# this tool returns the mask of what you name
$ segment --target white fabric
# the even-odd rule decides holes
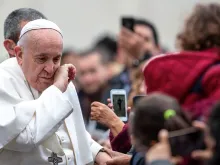
[[[61,36],[63,36],[60,28],[54,23],[48,20],[42,19],[36,19],[38,20],[34,20],[29,22],[22,28],[19,39],[26,33],[29,31],[33,30],[42,29],[51,29],[55,30],[61,34]]]
[[[63,148],[71,149],[72,151],[72,147],[70,138],[68,134],[67,129],[66,129],[64,124],[62,124],[57,131],[56,134],[59,138],[62,148]]]
[[[52,85],[39,96],[39,93],[34,89],[29,87],[25,79],[22,71],[15,58],[11,58],[0,64],[0,134],[0,165],[10,165],[14,164],[25,165],[36,165],[41,164],[45,165],[53,164],[48,162],[48,157],[50,157],[53,152],[57,153],[59,157],[62,157],[63,161],[57,165],[68,164],[72,165],[75,162],[72,160],[73,156],[69,160],[65,161],[68,156],[64,149],[65,149],[60,142],[59,131],[56,130],[63,128],[62,124],[65,124],[70,140],[74,149],[75,157],[77,165],[93,164],[93,160],[102,147],[91,139],[91,136],[86,132],[76,91],[74,85],[70,83],[66,92],[62,93],[59,89]]]
[[[97,140],[97,141],[105,139],[108,139],[109,138],[109,134],[110,130],[109,129],[105,131],[100,129],[95,128],[97,127],[97,122],[92,120],[89,120],[88,125],[87,123],[86,129],[90,134],[91,136],[96,138]]]

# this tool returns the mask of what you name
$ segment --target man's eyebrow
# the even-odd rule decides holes
[[[45,53],[40,53],[42,54],[37,54],[33,56],[35,57],[46,57],[48,55]]]
[[[37,54],[33,56],[35,57],[47,57],[49,55],[46,53],[40,53],[42,54]],[[61,54],[57,54],[54,58],[57,58],[63,56]]]
[[[54,57],[57,58],[63,56],[60,54],[58,54]]]

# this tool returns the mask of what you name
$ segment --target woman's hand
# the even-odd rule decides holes
[[[193,123],[194,127],[195,127],[203,131],[205,136],[205,139],[204,140],[206,145],[206,149],[204,150],[196,150],[192,152],[192,157],[197,160],[207,160],[211,159],[213,155],[213,151],[215,146],[215,141],[211,135],[210,134],[209,128],[204,122],[196,121]]]
[[[113,122],[117,121],[115,120],[120,120],[117,116],[112,109],[111,109],[106,105],[99,102],[93,102],[91,105],[91,120],[94,120],[104,125],[105,125],[110,128],[112,126]]]
[[[93,102],[91,105],[91,120],[94,120],[102,124],[107,126],[111,131],[114,137],[118,135],[122,130],[125,124],[123,123],[119,117],[115,114],[113,110],[106,105],[99,102]]]

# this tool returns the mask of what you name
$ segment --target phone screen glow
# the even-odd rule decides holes
[[[121,117],[125,117],[126,115],[125,99],[125,95],[121,95],[120,94],[116,95],[113,95],[113,105],[114,111],[117,115],[117,116]]]

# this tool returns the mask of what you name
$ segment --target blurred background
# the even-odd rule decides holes
[[[175,50],[174,47],[175,37],[182,25],[186,15],[197,2],[217,2],[220,0],[89,0],[64,0],[60,1],[48,0],[21,0],[17,1],[11,0],[0,0],[0,24],[2,25],[6,17],[12,10],[23,7],[28,7],[36,9],[43,13],[51,20],[58,24],[64,32],[64,38],[65,46],[74,46],[75,49],[83,49],[89,47],[98,36],[108,32],[116,36],[118,34],[120,26],[120,17],[123,15],[135,16],[148,19],[154,23],[158,29],[160,36],[161,44],[170,50]],[[3,43],[3,26],[0,27],[1,34],[0,37],[0,43]],[[7,54],[3,46],[0,49],[1,57]]]

